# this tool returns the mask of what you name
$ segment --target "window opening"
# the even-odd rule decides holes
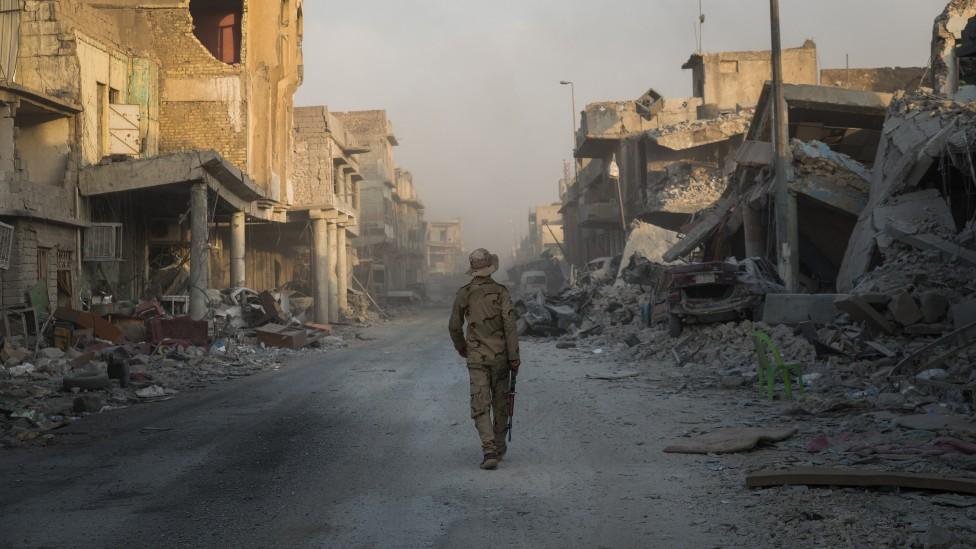
[[[190,11],[194,26],[194,35],[208,50],[216,59],[227,64],[233,64],[240,63],[240,56],[242,33],[243,4],[242,0],[190,0]]]

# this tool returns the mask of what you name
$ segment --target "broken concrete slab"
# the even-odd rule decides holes
[[[924,317],[923,313],[912,295],[906,291],[902,291],[894,295],[888,305],[888,309],[895,321],[901,325],[907,327],[919,323]]]
[[[841,312],[835,304],[836,301],[850,296],[844,294],[768,294],[765,299],[763,314],[763,323],[771,325],[785,324],[790,325],[811,321],[817,324],[830,324]]]
[[[742,452],[751,450],[763,443],[779,442],[790,438],[796,434],[797,429],[791,427],[769,428],[751,428],[733,427],[718,430],[708,434],[689,440],[670,445],[664,449],[664,453],[702,454],[717,454]]]
[[[868,303],[858,296],[849,295],[835,300],[835,306],[840,310],[850,315],[853,320],[863,323],[888,334],[893,334],[895,331],[894,326],[882,315]]]
[[[885,234],[887,226],[891,224],[902,227],[911,226],[933,226],[942,228],[948,231],[955,232],[955,223],[947,203],[938,190],[929,189],[921,191],[893,197],[890,202],[876,207],[873,211],[873,223],[879,234],[877,242],[883,250],[889,247],[893,239]]]
[[[941,252],[953,259],[957,259],[970,265],[976,266],[976,252],[968,249],[956,243],[938,237],[930,234],[911,234],[902,228],[889,223],[884,232],[898,241],[922,250],[933,250]]]

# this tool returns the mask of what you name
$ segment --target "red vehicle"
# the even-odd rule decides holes
[[[668,289],[669,333],[672,337],[680,337],[686,324],[704,324],[749,319],[756,321],[761,320],[765,295],[771,293],[786,293],[786,287],[774,268],[766,259],[752,258],[736,262],[710,262],[671,267]]]

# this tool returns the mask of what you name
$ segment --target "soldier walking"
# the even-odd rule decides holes
[[[482,469],[495,470],[507,451],[506,437],[508,425],[507,395],[510,375],[518,372],[520,361],[515,315],[508,289],[490,277],[499,269],[499,258],[485,249],[477,249],[469,256],[470,268],[467,274],[473,276],[473,280],[458,291],[449,325],[450,334],[457,352],[466,359],[470,378],[471,414],[480,437],[483,451]],[[464,328],[466,318],[468,324],[466,335]]]

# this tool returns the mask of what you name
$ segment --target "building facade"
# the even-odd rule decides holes
[[[0,216],[0,274],[5,308],[34,304],[45,288],[48,308],[59,305],[78,306],[98,295],[111,295],[117,302],[188,293],[191,317],[204,319],[208,310],[207,289],[229,286],[271,289],[308,279],[311,292],[331,296],[327,274],[341,268],[340,237],[357,224],[356,151],[332,119],[320,133],[328,136],[329,163],[352,165],[337,172],[310,174],[304,169],[301,184],[296,183],[295,158],[307,163],[311,138],[305,134],[302,148],[296,145],[293,94],[302,81],[302,1],[284,0],[275,4],[250,0],[172,2],[51,0],[24,0],[2,11],[2,28],[15,30],[0,45]],[[318,299],[314,318],[320,321],[338,320],[324,301]]]
[[[462,222],[459,218],[451,221],[441,222],[429,222],[428,227],[427,256],[427,266],[429,275],[433,276],[448,275],[457,275],[466,272],[468,268],[468,262],[463,243]]]

